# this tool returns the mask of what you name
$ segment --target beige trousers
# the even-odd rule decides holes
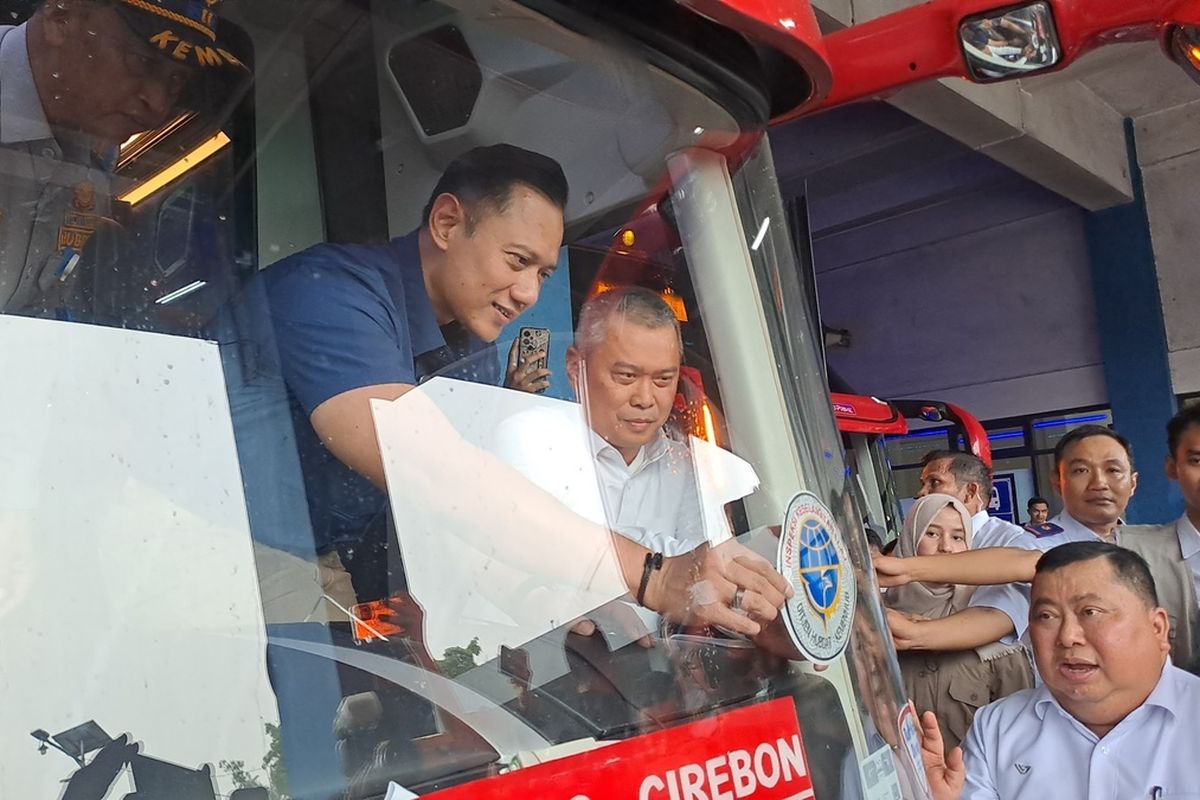
[[[347,613],[357,602],[349,573],[344,568],[336,551],[318,557],[315,563],[287,552],[256,543],[254,550],[265,623],[314,622],[348,621],[349,617]]]

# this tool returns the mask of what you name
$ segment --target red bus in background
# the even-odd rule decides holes
[[[961,435],[966,448],[991,468],[992,458],[986,431],[975,417],[959,406],[941,401],[910,399],[886,401],[874,397],[839,393],[831,394],[832,405],[838,428],[842,434],[849,466],[856,476],[863,506],[862,516],[867,527],[875,531],[885,545],[899,534],[903,515],[886,447],[886,437],[905,436],[910,430],[909,421],[932,423],[951,423],[951,441]]]

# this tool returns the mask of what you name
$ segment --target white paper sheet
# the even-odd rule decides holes
[[[448,648],[479,640],[482,662],[497,657],[501,644],[515,648],[628,592],[619,572],[605,518],[586,426],[577,404],[494,387],[435,378],[393,402],[372,401],[390,498],[410,590],[425,612],[425,641],[436,659]],[[696,462],[708,527],[720,541],[730,535],[721,506],[758,486],[752,467],[732,454],[701,442]]]
[[[128,732],[148,755],[192,768],[234,759],[256,767],[269,747],[263,724],[279,722],[265,671],[263,625],[239,468],[216,345],[196,340],[65,323],[0,316],[0,537],[6,557],[0,580],[0,697],[5,698],[0,733],[0,797],[57,797],[75,765],[57,752],[39,756],[29,732],[41,728],[53,734],[92,719],[113,737]],[[235,788],[218,777],[219,791]]]

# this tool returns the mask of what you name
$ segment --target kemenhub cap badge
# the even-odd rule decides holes
[[[800,492],[789,504],[781,531],[777,561],[779,571],[793,586],[795,594],[785,605],[784,620],[795,645],[811,662],[826,663],[838,657],[845,648],[850,636],[856,600],[856,591],[854,575],[839,529],[827,507],[811,492]]]

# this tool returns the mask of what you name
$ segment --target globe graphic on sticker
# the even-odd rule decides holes
[[[839,600],[839,586],[841,574],[840,560],[830,535],[819,519],[809,517],[801,522],[799,534],[800,549],[798,570],[803,580],[810,604],[828,621],[836,611]]]

